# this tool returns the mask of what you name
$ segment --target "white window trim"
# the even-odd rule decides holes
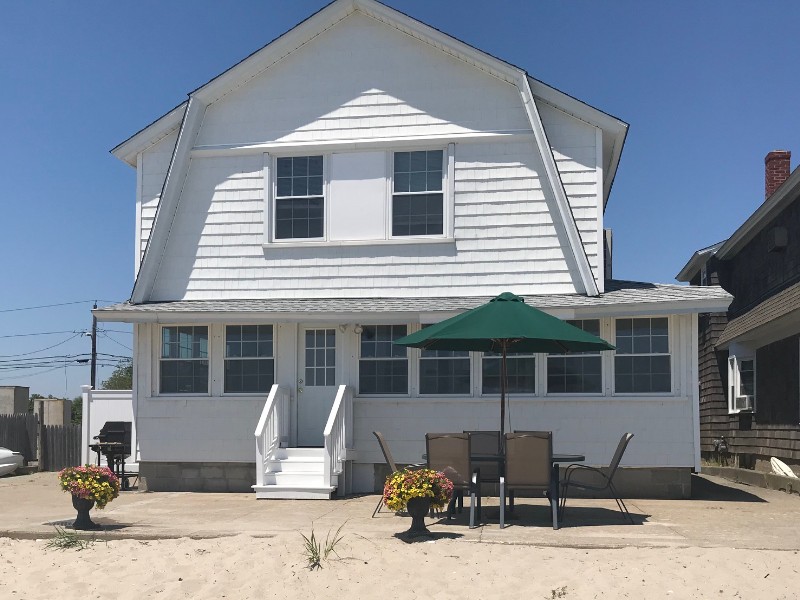
[[[374,152],[385,152],[387,164],[385,194],[385,209],[384,238],[362,240],[330,241],[330,155],[344,153],[344,149],[335,152],[330,149],[316,150],[309,148],[290,152],[272,153],[263,152],[263,163],[262,167],[264,196],[263,209],[264,226],[262,244],[263,248],[292,248],[322,246],[326,247],[419,244],[451,244],[455,242],[455,144],[432,140],[430,144],[420,145],[388,144],[374,148]],[[428,150],[443,150],[443,180],[442,184],[443,204],[443,233],[438,235],[416,236],[392,236],[392,212],[394,167],[394,152],[430,151]],[[324,221],[322,238],[299,238],[275,239],[275,220],[277,159],[298,156],[319,156],[323,156],[323,183]],[[352,152],[360,152],[364,149],[353,149]]]
[[[617,354],[616,349],[613,353],[610,362],[610,374],[611,396],[620,397],[653,397],[653,398],[678,395],[675,346],[678,334],[676,323],[672,315],[639,315],[635,316],[621,316],[610,319],[610,333],[613,338],[612,344],[616,345],[616,320],[631,319],[643,319],[668,318],[668,354],[645,354],[653,356],[670,356],[670,392],[616,392],[616,370],[615,366],[616,356],[646,356],[642,354]]]
[[[157,326],[156,348],[153,354],[154,365],[152,371],[155,375],[154,385],[155,391],[154,396],[168,398],[175,398],[208,397],[212,397],[212,384],[213,380],[212,373],[214,361],[212,360],[213,354],[213,330],[212,325],[208,324],[164,323]],[[208,379],[206,392],[183,392],[165,393],[161,391],[161,381],[160,377],[162,360],[163,329],[170,327],[182,327],[206,327],[208,332],[208,355],[206,359],[185,359],[188,360],[208,360]],[[166,359],[169,360],[180,360],[178,359]]]
[[[757,367],[755,354],[739,355],[729,355],[728,362],[728,384],[726,392],[728,407],[728,414],[751,413],[755,412],[757,398],[756,379]],[[753,384],[754,390],[751,401],[752,408],[748,409],[744,408],[736,408],[736,398],[740,397],[739,391],[741,386],[741,361],[753,361],[753,366],[754,380]]]
[[[264,397],[269,394],[270,389],[265,392],[225,392],[225,362],[230,359],[226,355],[226,332],[228,326],[238,326],[267,325],[272,326],[272,341],[273,383],[277,383],[278,361],[276,346],[277,324],[269,322],[246,322],[242,323],[224,323],[220,325],[221,329],[219,333],[220,341],[220,346],[218,354],[222,359],[214,362],[219,363],[219,374],[216,373],[214,367],[210,366],[209,370],[212,375],[212,379],[219,379],[220,383],[218,395],[230,397]],[[260,358],[252,357],[230,357],[231,360],[257,360]]]

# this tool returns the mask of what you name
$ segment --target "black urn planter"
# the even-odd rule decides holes
[[[406,533],[407,536],[413,537],[431,534],[425,525],[424,518],[429,514],[431,506],[431,498],[423,497],[410,499],[407,504],[407,512],[412,518],[412,523],[410,528]]]
[[[73,495],[72,500],[73,507],[77,510],[77,517],[73,524],[73,529],[78,530],[96,530],[101,529],[101,526],[93,522],[90,517],[89,512],[94,505],[94,500],[84,499],[77,496]]]

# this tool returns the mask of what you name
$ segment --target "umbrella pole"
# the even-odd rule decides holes
[[[507,373],[506,367],[507,351],[507,340],[502,340],[501,345],[501,349],[502,353],[501,358],[501,371],[500,376],[501,398],[501,418],[500,427],[501,447],[504,447],[504,434],[505,424],[506,402],[506,395]]]

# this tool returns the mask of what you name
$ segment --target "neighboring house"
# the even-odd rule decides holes
[[[555,448],[585,453],[589,464],[607,464],[623,431],[637,434],[623,462],[638,493],[688,496],[691,471],[699,466],[697,399],[697,313],[725,310],[731,297],[720,289],[606,280],[603,217],[628,127],[623,122],[528,76],[526,72],[372,0],[338,0],[191,94],[185,102],[112,150],[137,171],[136,282],[129,302],[93,311],[99,320],[134,323],[134,406],[143,481],[152,490],[245,490],[255,483],[259,497],[329,497],[332,492],[380,490],[386,467],[371,431],[382,430],[399,463],[420,462],[426,432],[498,429],[499,358],[470,353],[421,351],[394,346],[392,340],[509,291],[614,343],[618,352],[564,356],[522,355],[511,358],[510,429],[554,430]]]
[[[728,239],[696,253],[678,275],[677,280],[690,282],[693,286],[720,285],[735,297],[727,313],[706,313],[700,317],[699,346],[701,449],[710,457],[716,457],[721,440],[725,438],[724,447],[741,466],[767,467],[770,457],[777,457],[791,464],[800,465],[800,169],[790,170],[790,151],[774,151],[765,157],[765,201]]]

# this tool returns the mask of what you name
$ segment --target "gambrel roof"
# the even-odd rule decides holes
[[[145,302],[150,298],[174,221],[190,161],[206,108],[247,83],[354,12],[359,12],[437,49],[494,77],[517,87],[544,165],[543,185],[549,187],[555,199],[556,210],[553,219],[562,225],[569,243],[564,251],[574,261],[579,278],[576,287],[588,296],[597,296],[598,288],[575,221],[537,105],[545,103],[596,127],[602,132],[603,158],[603,201],[607,202],[628,128],[627,124],[530,77],[524,70],[498,59],[374,0],[336,0],[287,32],[188,95],[189,99],[112,150],[113,155],[134,166],[139,154],[170,133],[178,131],[178,137],[164,183],[153,227],[144,253],[131,298],[134,303]]]

